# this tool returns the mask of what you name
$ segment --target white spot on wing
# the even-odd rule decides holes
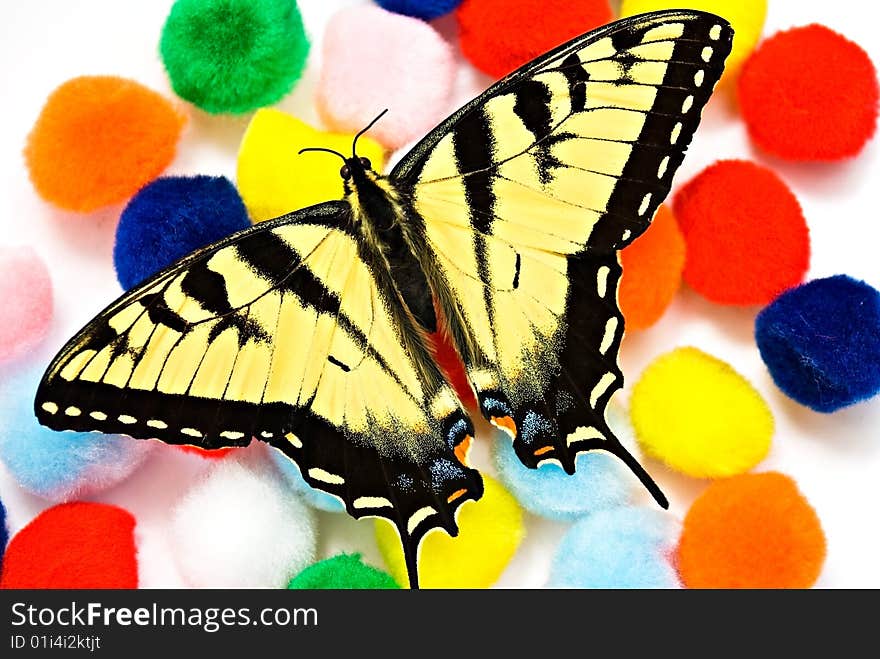
[[[593,439],[605,439],[604,435],[592,426],[581,426],[571,433],[569,433],[566,439],[567,445],[570,445],[578,441]]]
[[[391,501],[384,497],[375,497],[363,496],[353,500],[353,507],[357,509],[388,507],[393,507]]]
[[[720,37],[722,28],[721,25],[716,25],[711,28],[709,33],[710,39],[714,40],[718,40]]]
[[[202,433],[195,429],[186,427],[182,428],[180,432],[183,434],[194,437],[202,437]]]
[[[694,82],[696,87],[700,87],[703,83],[705,75],[705,72],[701,69],[695,73],[694,78]]]
[[[618,319],[613,315],[606,323],[604,335],[599,349],[601,354],[605,354],[611,346],[615,338],[618,324]]]
[[[301,441],[295,434],[291,433],[286,433],[285,437],[291,444],[297,448],[302,448],[303,446]]]
[[[345,484],[344,478],[336,474],[333,474],[321,468],[310,468],[308,471],[308,475],[314,479],[325,483],[337,485]]]
[[[407,529],[410,534],[413,533],[420,523],[430,516],[437,512],[432,506],[426,506],[419,509],[412,514],[409,519],[407,525]]]
[[[44,411],[50,414],[55,414],[58,410],[58,405],[53,402],[44,402],[41,407]]]
[[[167,424],[160,420],[155,419],[151,419],[146,422],[146,426],[158,429],[167,429]]]
[[[231,440],[235,440],[244,437],[244,433],[236,431],[224,431],[220,433],[220,437],[226,438]]]
[[[82,411],[78,408],[74,406],[70,406],[66,408],[65,413],[66,415],[76,417],[76,416],[80,416],[81,412]]]
[[[123,414],[118,416],[118,419],[120,422],[128,425],[136,423],[137,419],[132,416]]]
[[[606,372],[592,390],[590,397],[590,404],[592,408],[596,407],[598,400],[616,380],[616,376],[610,372]]]
[[[701,55],[704,62],[709,62],[713,54],[713,50],[709,45],[703,48]]]
[[[638,210],[638,213],[640,216],[645,214],[649,206],[652,197],[652,193],[646,193],[643,199]]]
[[[682,128],[682,122],[677,122],[672,131],[670,137],[670,142],[674,145],[679,139]]]
[[[661,162],[658,169],[658,178],[662,178],[665,174],[667,170],[670,160],[670,156],[665,156]]]
[[[694,96],[692,95],[687,96],[683,102],[681,112],[686,114],[690,110],[693,104]]]
[[[607,281],[610,271],[610,267],[602,265],[597,272],[597,291],[600,298],[605,298],[607,291]]]
[[[100,411],[92,411],[89,415],[93,418],[100,421],[104,421],[108,418],[106,414],[104,412]]]

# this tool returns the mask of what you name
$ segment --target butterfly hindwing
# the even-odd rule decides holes
[[[554,459],[573,472],[576,453],[591,448],[607,448],[624,458],[641,476],[646,476],[612,436],[604,421],[604,408],[612,393],[623,385],[617,355],[624,323],[617,304],[618,252],[645,230],[668,191],[731,47],[732,31],[726,21],[708,14],[678,10],[633,17],[573,40],[508,76],[440,125],[400,162],[390,177],[410,190],[411,212],[420,228],[439,300],[485,416],[512,435],[517,453],[527,466]]]
[[[67,344],[49,367],[38,392],[35,407],[40,422],[57,429],[94,430],[212,448],[248,444],[253,436],[272,444],[297,461],[308,483],[341,498],[353,516],[379,515],[390,519],[415,542],[430,528],[441,527],[455,533],[454,509],[464,501],[481,496],[480,477],[456,458],[455,447],[474,431],[456,399],[437,371],[391,283],[374,264],[375,252],[352,230],[348,203],[330,202],[257,226],[198,252],[122,296]]]

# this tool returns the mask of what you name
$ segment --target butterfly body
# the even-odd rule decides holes
[[[57,429],[94,430],[212,448],[246,444],[254,437],[275,446],[297,463],[309,484],[340,498],[353,517],[382,516],[394,523],[403,541],[411,585],[417,585],[417,552],[422,537],[434,528],[457,534],[456,512],[464,502],[482,496],[482,480],[465,458],[474,433],[472,421],[434,361],[430,334],[445,331],[461,358],[482,415],[510,437],[521,461],[530,468],[551,460],[573,474],[578,453],[600,449],[620,457],[663,506],[664,495],[612,433],[604,418],[605,405],[624,380],[616,359],[625,324],[616,297],[621,271],[617,252],[645,230],[668,190],[730,49],[732,30],[712,14],[675,10],[622,20],[566,43],[501,80],[430,132],[387,176],[375,172],[364,158],[342,156],[345,199],[313,206],[258,225],[201,249],[122,295],[71,340],[49,366],[36,396],[35,411],[41,423]]]

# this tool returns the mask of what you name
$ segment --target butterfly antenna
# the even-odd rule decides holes
[[[339,152],[331,149],[320,147],[307,147],[299,150],[298,154],[302,154],[305,152],[325,152],[333,154],[340,157],[344,162],[347,162],[345,156]]]
[[[368,131],[388,112],[388,107],[381,112],[364,128],[356,134],[353,140],[352,147],[352,153],[353,157],[357,157],[356,149],[356,145],[358,140],[360,136],[364,134]]]

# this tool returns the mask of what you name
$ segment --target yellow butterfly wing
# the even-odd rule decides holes
[[[732,30],[724,20],[709,14],[679,10],[633,17],[577,38],[508,76],[437,128],[396,167],[391,178],[410,188],[412,214],[418,221],[424,246],[423,260],[485,416],[513,436],[517,454],[528,467],[553,459],[572,473],[577,452],[599,447],[622,456],[661,501],[662,496],[641,468],[617,442],[604,420],[606,402],[624,380],[616,360],[624,323],[615,298],[621,270],[616,253],[645,230],[668,191],[731,47]]]
[[[92,430],[208,447],[247,445],[253,436],[274,445],[296,461],[308,483],[342,499],[353,517],[376,515],[390,519],[414,543],[434,526],[455,533],[454,511],[463,501],[480,497],[483,488],[478,473],[459,462],[454,451],[474,430],[437,369],[385,271],[375,263],[376,255],[351,229],[349,204],[331,201],[252,228],[193,254],[122,296],[72,339],[49,366],[37,394],[35,409],[40,422],[54,429]]]

